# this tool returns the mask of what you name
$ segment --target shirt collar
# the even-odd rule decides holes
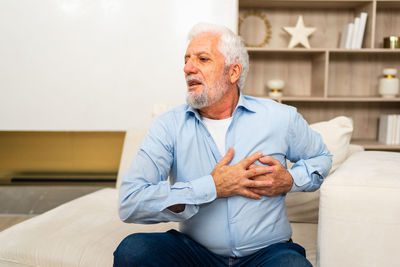
[[[240,92],[239,99],[236,109],[239,109],[237,108],[242,107],[247,110],[254,113],[255,112],[256,112],[254,108],[255,107],[252,107],[248,100],[240,91],[239,94]]]
[[[246,110],[254,113],[255,112],[254,108],[252,108],[249,102],[241,92],[239,90],[239,98],[238,103],[235,109],[234,113],[240,108],[242,108]],[[197,109],[195,109],[189,105],[187,105],[187,108],[186,113],[189,114],[194,114],[198,120],[201,120],[201,117]]]

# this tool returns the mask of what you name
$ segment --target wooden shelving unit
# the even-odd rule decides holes
[[[250,63],[250,69],[244,90],[246,94],[263,97],[267,97],[268,93],[265,85],[269,79],[283,79],[286,84],[280,101],[296,107],[309,123],[330,119],[336,116],[343,115],[353,118],[354,124],[353,143],[362,144],[366,149],[377,150],[394,150],[400,151],[400,145],[385,145],[377,142],[379,119],[380,114],[400,113],[400,97],[392,99],[386,99],[379,96],[378,89],[378,83],[383,68],[390,67],[396,68],[400,73],[400,49],[383,49],[383,38],[390,35],[400,35],[400,1],[384,1],[380,0],[362,1],[324,1],[319,0],[299,1],[239,0],[239,16],[254,11],[263,14],[270,22],[272,34],[268,44],[261,48],[249,47]],[[368,18],[361,49],[339,49],[338,45],[343,25],[353,22],[355,17],[359,16],[360,12],[368,12]],[[301,48],[287,49],[291,37],[282,30],[282,26],[294,26],[299,15],[303,16],[304,22],[307,27],[317,27],[316,31],[309,39],[311,49]],[[246,36],[264,34],[265,28],[255,23]]]

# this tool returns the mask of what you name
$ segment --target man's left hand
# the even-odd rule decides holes
[[[252,177],[251,179],[255,180],[264,181],[270,181],[272,184],[269,186],[261,188],[250,188],[250,190],[257,194],[267,196],[274,196],[289,192],[293,185],[293,179],[291,175],[283,165],[277,160],[270,156],[265,156],[261,158],[260,157],[259,161],[264,164],[268,164],[271,168],[271,172],[269,173]],[[257,167],[257,165],[253,164],[248,168],[253,168]]]

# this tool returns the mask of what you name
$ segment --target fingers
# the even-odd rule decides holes
[[[258,195],[266,195],[266,190],[264,189],[253,188],[249,189],[252,190],[250,191]]]
[[[266,166],[260,166],[252,167],[252,164],[246,172],[245,170],[244,177],[249,178],[251,178],[255,176],[263,175],[271,173],[274,171],[273,168],[274,167]]]
[[[259,167],[259,165],[253,164],[252,164],[247,168],[249,169],[253,169]]]
[[[217,163],[217,166],[221,166],[228,165],[233,158],[234,154],[234,151],[232,147],[229,147],[228,151],[227,152],[223,158]]]
[[[263,197],[261,195],[256,193],[252,190],[248,189],[243,189],[239,194],[245,197],[253,199],[259,200]]]
[[[265,156],[259,159],[259,160],[261,163],[271,165],[269,166],[280,164],[280,162],[272,157],[270,156]]]
[[[257,160],[262,157],[262,152],[257,152],[248,157],[242,160],[237,164],[241,165],[243,168],[247,169],[251,164]]]
[[[273,182],[272,180],[247,180],[245,184],[244,185],[249,188],[255,189],[256,188],[263,188],[272,186]]]

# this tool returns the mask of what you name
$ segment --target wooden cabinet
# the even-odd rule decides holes
[[[380,0],[364,1],[279,1],[257,0],[239,0],[239,17],[244,17],[253,11],[263,15],[270,22],[271,32],[271,37],[268,44],[263,47],[248,47],[250,58],[250,71],[243,91],[247,94],[262,97],[268,97],[266,86],[267,81],[271,79],[283,79],[286,84],[280,101],[296,107],[309,123],[325,120],[341,115],[352,117],[354,121],[353,143],[361,144],[367,149],[392,150],[400,150],[400,145],[385,145],[377,142],[379,119],[380,114],[400,113],[400,97],[386,99],[379,96],[378,89],[378,81],[384,68],[391,67],[396,68],[400,73],[400,49],[383,49],[383,38],[391,35],[400,36],[400,1],[384,1]],[[338,46],[343,25],[353,22],[360,12],[367,12],[368,16],[366,28],[361,49],[339,49]],[[318,29],[308,38],[312,49],[302,48],[287,49],[291,36],[282,30],[283,26],[295,26],[299,15],[303,15],[305,27],[315,27]],[[265,26],[255,23],[253,27],[248,25],[244,28],[240,29],[240,33],[248,38],[265,35]]]

